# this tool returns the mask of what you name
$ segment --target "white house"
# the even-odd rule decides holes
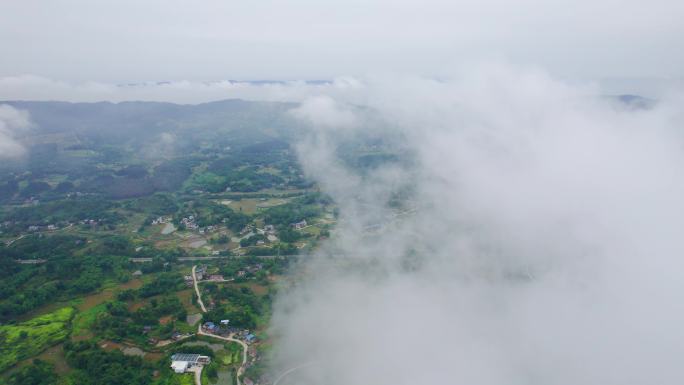
[[[210,362],[210,357],[197,354],[177,353],[171,356],[172,361],[171,366],[175,373],[185,373],[188,369],[199,366],[202,366]]]

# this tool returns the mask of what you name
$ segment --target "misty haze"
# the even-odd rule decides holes
[[[684,301],[684,199],[684,55],[679,40],[684,34],[684,6],[675,1],[483,1],[257,2],[105,2],[31,1],[0,4],[0,301],[0,385],[399,385],[408,384],[531,385],[684,384]]]

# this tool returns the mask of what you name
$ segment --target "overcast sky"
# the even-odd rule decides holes
[[[681,40],[684,35],[684,2],[673,0],[518,0],[429,0],[415,1],[393,0],[280,0],[206,0],[202,1],[146,0],[93,1],[89,0],[0,1],[0,78],[30,74],[61,81],[122,83],[146,81],[245,79],[328,79],[339,76],[361,76],[386,72],[437,77],[474,62],[500,60],[519,65],[540,67],[561,78],[579,80],[611,78],[680,78],[684,76],[684,51]]]

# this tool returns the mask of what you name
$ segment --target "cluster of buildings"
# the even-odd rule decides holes
[[[204,234],[218,230],[218,227],[211,225],[205,227],[201,227],[196,223],[197,218],[193,215],[188,215],[190,216],[184,217],[180,220],[180,224],[184,225],[186,230],[191,230],[196,231],[200,234]],[[164,222],[157,222],[160,223],[166,223]]]
[[[30,225],[26,227],[26,230],[30,232],[43,231],[48,230],[46,231],[51,231],[58,230],[62,226],[71,226],[72,224],[68,222],[64,221],[56,224],[40,225]],[[0,224],[0,228],[11,228],[21,223],[19,222],[9,221],[5,221]],[[80,224],[88,224],[87,222],[81,221]],[[97,222],[94,223],[97,224]]]
[[[213,322],[205,322],[202,326],[202,331],[206,333],[211,334],[217,335],[225,337],[235,335],[241,331],[236,328],[229,326],[229,320],[221,320],[219,325]]]
[[[48,231],[54,231],[59,229],[59,226],[55,224],[49,224],[47,225],[31,225],[27,227],[27,231],[32,232],[47,230]]]
[[[257,341],[257,337],[252,333],[248,330],[239,329],[234,327],[229,326],[229,320],[221,320],[219,324],[212,322],[206,322],[202,325],[202,329],[205,333],[217,335],[222,336],[229,336],[233,338],[243,340],[249,344],[253,343]]]
[[[222,274],[207,274],[206,266],[201,266],[196,269],[195,274],[198,281],[203,281],[222,282],[227,281]],[[187,286],[193,286],[193,279],[192,275],[185,275],[184,280]]]

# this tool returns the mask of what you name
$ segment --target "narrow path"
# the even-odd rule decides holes
[[[198,282],[196,276],[196,266],[195,264],[192,268],[192,273],[194,288],[197,296],[198,302],[203,313],[207,312],[206,308],[201,298],[201,295],[198,286]]]
[[[199,367],[195,367],[194,374],[195,385],[202,385],[201,382],[201,375],[203,367],[201,366],[197,366]]]
[[[200,322],[197,331],[198,335],[202,335],[218,339],[237,343],[241,345],[243,349],[243,357],[242,362],[236,373],[236,385],[241,385],[240,377],[245,372],[245,366],[247,362],[247,356],[248,348],[247,344],[243,341],[230,337],[225,337],[219,336],[212,334],[206,333],[202,331],[202,323]],[[198,286],[198,282],[196,278],[196,265],[193,265],[192,271],[193,283],[202,312],[206,313],[207,311],[202,301],[200,292]],[[201,377],[198,377],[196,372],[195,380],[197,385],[201,385]]]

